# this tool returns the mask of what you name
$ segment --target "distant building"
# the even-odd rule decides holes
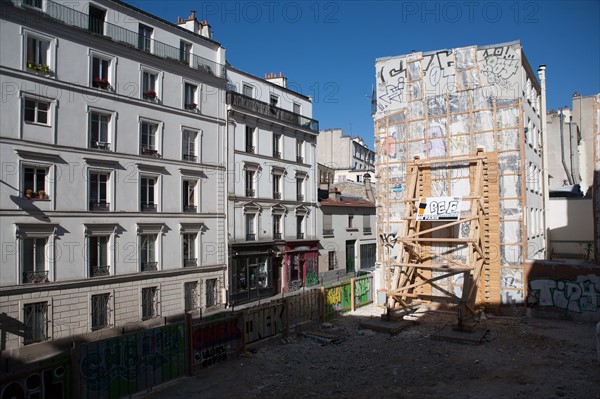
[[[321,281],[331,281],[347,275],[354,275],[358,270],[373,267],[376,259],[376,236],[375,232],[376,214],[370,175],[365,173],[364,183],[347,182],[334,184],[329,190],[329,197],[320,201],[319,216],[320,256],[319,263],[320,267],[319,272]]]
[[[597,170],[594,166],[594,130],[598,127],[594,125],[594,120],[597,124],[600,117],[596,114],[598,105],[597,100],[600,94],[591,95],[585,96],[575,93],[572,98],[571,120],[578,126],[580,134],[577,139],[577,147],[579,150],[578,156],[579,160],[579,170],[581,178],[580,184],[583,192],[586,196],[591,196],[590,190],[594,183],[594,171]]]
[[[270,74],[262,79],[232,67],[228,67],[229,88],[227,92],[228,159],[229,181],[227,192],[228,196],[230,273],[229,297],[231,305],[245,303],[282,292],[288,292],[318,282],[318,242],[316,225],[317,179],[316,138],[318,134],[318,122],[312,119],[311,99],[286,88],[286,77]]]
[[[581,181],[581,166],[579,155],[579,147],[578,145],[581,141],[581,133],[578,126],[572,119],[572,113],[570,109],[566,108],[565,109],[553,110],[547,113],[548,160],[548,167],[549,189],[551,190],[579,185]]]
[[[370,172],[374,177],[375,165],[375,154],[373,150],[369,149],[360,137],[356,137],[344,136],[342,129],[329,129],[321,131],[317,140],[317,148],[318,162],[335,170],[335,182],[350,180],[356,182],[361,182],[362,177],[366,172]]]

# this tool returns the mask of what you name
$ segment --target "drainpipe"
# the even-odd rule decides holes
[[[550,248],[549,244],[549,231],[547,230],[549,213],[547,208],[549,204],[548,172],[547,145],[546,99],[546,65],[540,65],[538,69],[538,76],[540,80],[541,91],[540,102],[540,110],[542,146],[542,166],[543,207],[544,211],[543,226],[545,246],[544,251],[544,258],[547,259]]]
[[[577,165],[575,162],[575,155],[574,151],[575,145],[573,138],[572,129],[572,116],[570,117],[569,128],[569,135],[570,157],[570,166],[571,176],[573,184],[577,184],[579,180],[575,177],[579,175],[578,170],[576,172]]]
[[[569,185],[573,185],[573,182],[571,177],[571,173],[568,168],[566,163],[565,156],[564,133],[564,117],[563,112],[561,109],[559,114],[560,128],[560,132],[561,154],[561,159],[565,174],[569,183]]]

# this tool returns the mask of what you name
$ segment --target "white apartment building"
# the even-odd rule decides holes
[[[229,82],[227,95],[228,127],[227,141],[229,178],[228,187],[228,214],[230,279],[229,292],[231,305],[249,302],[281,292],[289,292],[318,281],[318,241],[316,227],[317,185],[316,138],[318,134],[318,122],[312,119],[311,99],[286,88],[286,77],[270,74],[261,79],[229,66],[227,72]]]
[[[319,163],[320,163],[335,170],[335,182],[348,181],[361,182],[362,176],[368,172],[374,177],[375,165],[375,152],[367,147],[363,140],[357,136],[355,137],[345,136],[340,128],[321,130],[317,140],[317,152]]]
[[[57,3],[49,0],[15,0],[1,2],[0,81],[3,97],[0,113],[0,156],[2,163],[0,194],[2,253],[0,280],[0,312],[6,316],[2,323],[2,350],[20,349],[21,356],[35,347],[48,351],[63,338],[92,333],[89,339],[144,326],[151,326],[187,311],[216,310],[226,302],[227,266],[226,248],[225,145],[226,118],[223,104],[225,81],[225,49],[210,37],[208,25],[197,21],[193,15],[175,25],[119,1],[101,0]]]

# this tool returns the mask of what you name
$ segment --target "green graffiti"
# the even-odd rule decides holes
[[[370,288],[369,279],[365,278],[361,279],[355,281],[355,296],[357,299],[358,304],[362,305],[369,301],[369,296]]]
[[[352,301],[351,284],[346,284],[342,286],[342,308],[345,309],[350,308],[351,306]]]
[[[309,286],[317,285],[319,282],[319,280],[317,274],[313,272],[309,272],[306,276],[306,285]]]

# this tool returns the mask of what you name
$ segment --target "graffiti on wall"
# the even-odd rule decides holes
[[[370,280],[366,278],[355,280],[355,286],[354,291],[355,299],[355,303],[360,305],[368,303],[370,300]]]
[[[528,284],[528,290],[527,303],[529,307],[554,307],[571,312],[579,313],[586,312],[595,312],[599,310],[600,294],[600,287],[594,282],[589,279],[582,281],[574,281],[567,279],[563,279],[555,280],[546,278],[531,280]]]
[[[79,348],[80,370],[81,377],[80,394],[90,391],[101,391],[108,392],[110,397],[116,397],[137,392],[150,382],[153,386],[184,374],[184,337],[183,324],[162,327],[100,341],[83,344]]]
[[[245,331],[248,343],[260,340],[275,335],[283,330],[284,322],[284,316],[285,308],[281,303],[277,306],[259,310],[247,313],[245,320]]]
[[[24,399],[28,398],[51,399],[59,399],[71,397],[70,365],[70,357],[66,356],[57,363],[54,358],[50,361],[55,364],[44,366],[43,362],[38,369],[29,373],[22,377],[5,384],[5,383],[0,384],[0,399]]]
[[[227,359],[228,354],[241,350],[242,344],[242,329],[240,328],[241,318],[237,317],[228,317],[209,321],[193,327],[192,336],[193,356],[193,364],[195,368],[205,368],[221,362]]]
[[[486,49],[478,52],[478,62],[482,75],[487,78],[488,84],[502,86],[506,85],[511,77],[515,75],[520,64],[519,57],[516,51],[511,46],[503,46]]]

